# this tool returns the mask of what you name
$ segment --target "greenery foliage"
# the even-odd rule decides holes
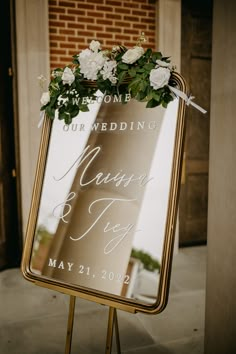
[[[87,99],[96,101],[96,93],[99,89],[103,94],[115,96],[121,96],[122,103],[126,103],[127,94],[138,101],[142,102],[146,102],[146,108],[152,108],[161,105],[166,108],[168,103],[173,100],[173,95],[168,86],[168,80],[159,86],[154,88],[150,78],[151,71],[156,71],[161,67],[170,73],[175,68],[171,67],[169,58],[164,56],[159,52],[152,51],[151,49],[143,50],[143,54],[139,58],[133,62],[124,62],[124,55],[131,50],[121,46],[115,46],[111,51],[105,50],[106,51],[97,50],[97,54],[102,54],[106,59],[107,63],[115,63],[112,80],[104,76],[104,67],[97,70],[96,80],[88,80],[81,69],[80,55],[74,55],[72,64],[64,68],[58,68],[53,71],[47,94],[48,98],[43,100],[41,110],[45,111],[46,115],[52,119],[57,116],[60,120],[64,120],[66,124],[70,124],[73,118],[77,116],[80,112],[85,112],[89,111],[88,101]],[[70,70],[73,79],[69,82],[64,82],[63,77],[65,70]]]
[[[144,269],[148,270],[149,271],[153,271],[151,272],[158,270],[159,272],[160,268],[160,263],[156,260],[152,258],[149,254],[144,252],[140,250],[138,250],[132,249],[131,256],[132,257],[138,259],[143,263]]]

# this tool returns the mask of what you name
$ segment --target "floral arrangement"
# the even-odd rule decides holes
[[[145,40],[142,34],[134,48],[128,49],[123,46],[116,46],[109,50],[102,50],[100,42],[95,40],[90,43],[89,48],[82,50],[80,54],[74,55],[72,65],[55,69],[52,73],[52,78],[47,92],[43,93],[41,99],[41,111],[45,111],[46,115],[52,119],[57,118],[65,121],[66,124],[70,124],[72,120],[80,111],[85,112],[89,111],[89,103],[96,100],[96,93],[99,89],[104,95],[119,96],[122,103],[126,103],[127,97],[134,98],[139,101],[147,102],[146,107],[151,108],[160,105],[167,107],[168,103],[173,100],[174,96],[168,85],[171,77],[171,73],[174,69],[168,57],[164,57],[160,52],[155,52],[148,48],[145,52],[141,44]]]

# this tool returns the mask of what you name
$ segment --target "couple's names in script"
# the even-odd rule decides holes
[[[98,146],[91,148],[89,144],[61,176],[54,176],[54,180],[58,182],[62,180],[74,169],[82,168],[79,180],[79,185],[82,187],[88,186],[94,184],[98,186],[109,184],[113,184],[115,188],[121,187],[126,188],[135,183],[140,187],[144,187],[153,178],[149,178],[146,174],[135,175],[134,173],[130,174],[126,174],[121,170],[114,174],[110,172],[107,173],[99,172],[93,176],[88,178],[86,176],[88,171],[97,157],[98,157],[101,152],[101,146]],[[99,198],[92,201],[88,207],[88,213],[94,216],[94,219],[85,232],[80,235],[70,235],[70,239],[73,241],[78,241],[89,235],[100,220],[101,222],[111,208],[118,207],[123,208],[123,205],[129,203],[134,202],[138,199],[118,198],[108,198]],[[129,223],[123,226],[121,223],[113,224],[110,221],[104,224],[103,233],[111,233],[111,238],[104,248],[104,254],[109,254],[122,242],[134,228],[134,223]],[[66,200],[56,206],[53,211],[54,216],[56,216],[65,223],[68,223],[68,216],[72,210],[71,201],[78,196],[76,193],[72,191],[67,195]],[[100,207],[100,212],[95,215],[94,210],[96,205]]]

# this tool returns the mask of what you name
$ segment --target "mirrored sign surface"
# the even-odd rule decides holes
[[[107,297],[114,300],[118,298],[124,302],[128,301],[133,306],[155,306],[166,277],[167,261],[170,257],[173,245],[173,229],[176,207],[172,210],[176,200],[176,186],[180,175],[175,171],[177,159],[179,169],[181,144],[179,125],[182,118],[178,99],[174,99],[167,108],[159,107],[152,109],[145,108],[145,104],[132,99],[126,104],[115,102],[113,97],[103,96],[98,92],[96,101],[91,103],[89,112],[79,114],[70,126],[61,121],[54,119],[50,132],[47,153],[43,162],[39,161],[40,169],[44,166],[40,196],[35,203],[37,210],[35,217],[31,216],[30,223],[32,228],[33,218],[35,219],[33,235],[27,237],[30,248],[25,255],[28,273],[31,279],[45,279],[52,284],[64,284],[77,290]]]

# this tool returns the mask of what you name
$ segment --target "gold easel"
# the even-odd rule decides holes
[[[119,333],[118,323],[117,312],[116,308],[110,307],[109,308],[107,332],[105,354],[111,354],[112,346],[113,334],[114,326],[115,328],[116,342],[117,350],[117,354],[121,354],[120,342]],[[76,297],[71,295],[70,298],[69,310],[67,328],[66,343],[65,350],[65,354],[70,354],[71,352],[72,336],[73,332],[74,316]]]

